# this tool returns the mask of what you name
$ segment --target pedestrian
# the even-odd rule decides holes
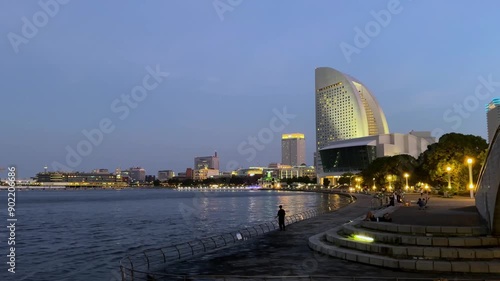
[[[279,221],[279,225],[280,231],[285,231],[285,216],[286,212],[285,211],[282,207],[282,205],[279,205],[279,209],[276,217],[277,217]]]

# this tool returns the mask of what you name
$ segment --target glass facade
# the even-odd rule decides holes
[[[363,146],[358,146],[338,148],[334,148],[320,151],[320,155],[322,160],[323,168],[323,172],[347,172],[360,171],[368,167],[371,162],[375,160],[376,156],[376,146],[371,146],[365,145]]]

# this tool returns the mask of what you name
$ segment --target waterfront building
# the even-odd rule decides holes
[[[215,152],[214,156],[195,157],[194,161],[194,170],[206,169],[210,169],[219,170],[219,159],[217,155],[217,152]]]
[[[167,181],[172,178],[175,177],[175,172],[171,170],[161,170],[159,171],[158,172],[158,177],[157,175],[158,180],[163,181]]]
[[[263,172],[265,168],[261,167],[251,167],[247,168],[241,168],[236,171],[237,172],[237,176],[248,176],[263,175]]]
[[[194,170],[191,168],[186,168],[185,175],[185,176],[187,179],[191,179],[193,178]]]
[[[491,143],[494,135],[495,135],[497,129],[500,125],[500,98],[494,98],[491,102],[486,105],[487,117],[488,142],[489,143]]]
[[[313,180],[316,176],[315,166],[311,166],[301,165],[302,166],[297,166],[282,168],[279,171],[279,179],[297,178],[302,177],[307,177]]]
[[[189,179],[193,179],[194,172],[192,168],[186,168],[186,170],[185,172],[181,172],[177,174],[176,178],[181,181],[183,181]]]
[[[335,179],[345,173],[359,173],[378,157],[391,156],[401,154],[408,154],[417,158],[422,152],[426,150],[428,145],[436,142],[430,132],[413,131],[408,134],[390,133],[385,115],[372,92],[362,83],[358,80],[337,70],[326,67],[320,67],[315,70],[316,135],[316,151],[314,158],[318,182],[322,184],[324,179],[328,178],[331,183],[335,183]]]
[[[107,169],[95,169],[91,172],[93,173],[100,174],[109,174],[109,170]]]
[[[332,68],[324,67],[320,67],[315,69],[315,98],[316,120],[316,142],[317,151],[335,141],[350,139],[389,133],[388,125],[384,114],[373,94],[368,89],[365,85],[356,79]]]
[[[154,175],[146,175],[145,178],[145,182],[148,183],[152,183],[156,180],[156,176]]]
[[[298,133],[291,133],[289,134],[282,134],[281,149],[282,147],[282,164],[294,166],[298,166],[304,164],[306,160],[305,158],[306,154],[305,146],[305,138],[304,134]]]
[[[314,165],[318,174],[323,174],[323,158],[319,152],[323,148],[337,141],[352,139],[381,134],[388,134],[389,130],[385,115],[374,96],[363,83],[356,79],[335,69],[327,67],[320,67],[315,69],[315,104],[316,126],[316,151],[314,155]],[[322,177],[318,176],[318,184]]]
[[[319,153],[322,159],[323,171],[317,175],[323,179],[328,178],[332,184],[336,178],[345,173],[357,174],[367,167],[377,158],[387,156],[391,156],[405,154],[418,158],[421,153],[425,151],[430,144],[435,143],[435,139],[429,139],[425,137],[418,136],[411,133],[407,134],[394,133],[390,134],[384,134],[364,137],[333,142],[329,145],[320,149]]]
[[[133,182],[138,182],[142,183],[145,182],[146,172],[144,168],[140,167],[133,167],[128,170],[130,178],[132,181]]]
[[[210,178],[218,177],[220,173],[219,174],[219,170],[204,168],[206,169],[194,170],[193,179],[196,180],[204,180]]]
[[[43,172],[37,174],[35,178],[37,185],[57,186],[74,187],[84,187],[88,186],[97,187],[122,187],[127,185],[127,182],[123,181],[123,179],[114,174],[110,173],[98,173],[90,172],[92,173],[80,172]]]

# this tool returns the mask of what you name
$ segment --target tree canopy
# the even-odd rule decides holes
[[[408,182],[409,186],[413,186],[419,183],[426,183],[435,187],[446,187],[450,178],[453,192],[463,193],[468,191],[469,176],[467,159],[472,159],[473,178],[476,180],[486,156],[486,151],[488,146],[486,140],[478,136],[455,133],[450,133],[442,136],[437,143],[429,145],[427,150],[420,155],[417,159],[409,155],[397,155],[377,158],[364,170],[361,173],[365,183],[375,184],[377,186],[387,186],[390,184],[395,188],[403,188],[406,184],[405,174],[408,174]]]

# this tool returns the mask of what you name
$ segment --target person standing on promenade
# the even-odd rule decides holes
[[[285,211],[282,207],[282,205],[279,205],[279,209],[276,217],[278,218],[279,222],[280,231],[285,231],[285,216],[286,212]]]

